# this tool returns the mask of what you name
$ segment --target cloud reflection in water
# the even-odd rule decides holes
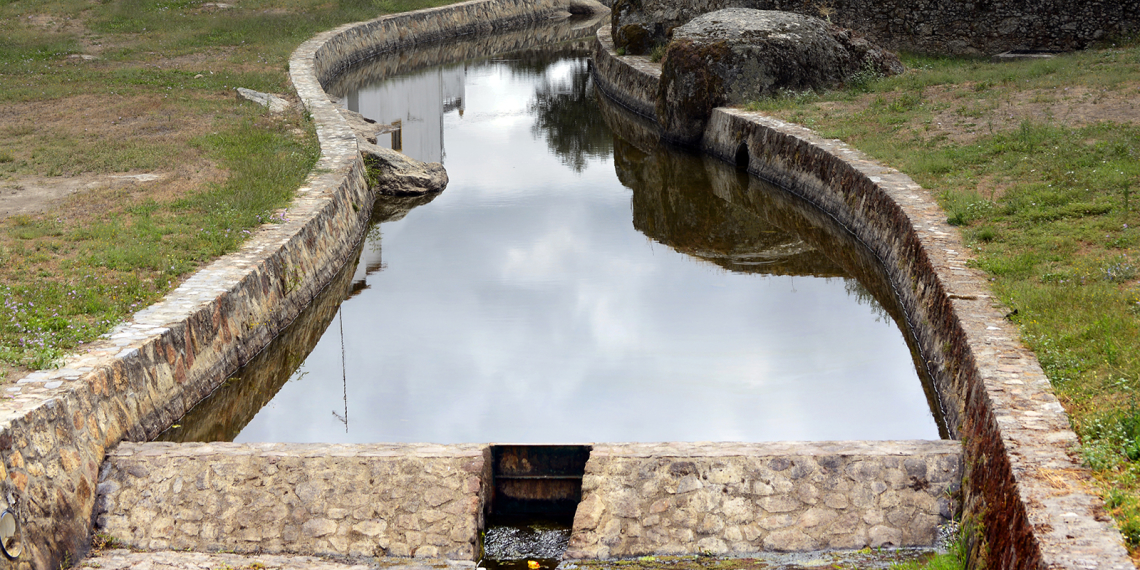
[[[751,216],[732,209],[707,191],[665,192],[658,186],[635,199],[615,174],[614,149],[595,135],[581,142],[568,138],[566,124],[575,114],[535,103],[536,86],[582,109],[576,95],[586,74],[583,60],[563,60],[550,64],[542,75],[514,73],[502,62],[464,66],[463,116],[456,109],[442,115],[450,186],[437,200],[379,228],[383,243],[366,246],[358,274],[370,287],[342,305],[343,340],[335,321],[290,381],[241,433],[237,441],[543,442],[711,440],[731,441],[938,438],[938,433],[905,341],[894,323],[881,318],[882,310],[856,301],[833,265],[819,277],[736,272],[681,252],[691,240],[638,232],[630,218],[666,220],[668,212],[710,211],[729,220]],[[631,148],[623,153],[625,179],[652,178],[653,160],[670,169],[667,158],[641,157]],[[349,431],[329,410],[342,411],[342,340],[350,422]],[[559,121],[555,130],[534,129],[536,107]],[[751,245],[802,243],[794,236],[766,236]],[[384,270],[363,276],[363,268],[380,255],[382,244]],[[534,141],[545,131],[559,137],[548,144]],[[692,249],[719,247],[711,238]],[[415,76],[400,81],[414,86]]]

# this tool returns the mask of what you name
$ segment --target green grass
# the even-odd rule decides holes
[[[64,355],[104,333],[126,316],[159,299],[177,279],[214,258],[237,249],[257,226],[282,219],[273,212],[286,205],[317,159],[318,148],[311,130],[300,140],[281,124],[275,128],[257,120],[257,111],[231,131],[197,140],[207,154],[227,166],[231,175],[223,184],[180,198],[161,202],[147,198],[131,201],[91,222],[77,223],[44,217],[17,216],[5,221],[3,227],[14,246],[0,249],[10,284],[0,285],[0,302],[6,308],[0,326],[0,360],[14,366],[36,369],[56,366]]]
[[[270,92],[290,92],[286,61],[297,45],[322,30],[386,13],[447,4],[451,0],[244,0],[227,9],[206,7],[203,0],[0,0],[0,105],[17,111],[0,120],[0,184],[13,175],[70,176],[179,169],[201,172],[219,168],[225,180],[186,190],[151,195],[127,191],[78,197],[90,201],[33,216],[19,216],[0,221],[0,359],[0,381],[12,377],[11,371],[57,366],[66,353],[80,349],[133,312],[157,300],[183,277],[216,257],[235,250],[259,224],[273,221],[273,213],[286,205],[314,163],[318,152],[312,126],[297,113],[277,118],[233,96],[237,86]],[[36,114],[71,108],[74,120],[54,123],[30,119]],[[96,49],[94,61],[71,57]]]
[[[909,561],[891,565],[890,570],[966,570],[968,563],[967,554],[963,538],[959,536],[947,545],[945,552],[938,552],[925,561]]]
[[[1046,61],[997,64],[978,59],[907,57],[910,72],[894,78],[878,78],[850,89],[826,93],[794,93],[748,105],[811,127],[825,137],[838,138],[905,172],[937,196],[951,224],[958,226],[976,257],[974,264],[987,272],[997,295],[1015,314],[1024,342],[1036,353],[1081,439],[1085,458],[1103,484],[1105,497],[1133,552],[1140,546],[1140,416],[1136,402],[1140,381],[1140,217],[1135,193],[1140,184],[1140,131],[1131,117],[1116,115],[1116,121],[1074,123],[1052,113],[1075,99],[1087,106],[1109,99],[1126,99],[1140,81],[1140,47],[1128,46],[1082,52]],[[1023,103],[1039,104],[1041,111],[1032,117],[1010,118]]]

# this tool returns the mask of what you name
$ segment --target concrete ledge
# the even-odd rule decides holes
[[[105,338],[86,347],[86,353],[69,357],[61,369],[32,373],[6,389],[0,408],[0,494],[5,505],[11,500],[24,526],[25,552],[18,562],[3,561],[5,567],[56,569],[63,560],[76,558],[87,550],[97,471],[107,449],[124,439],[145,440],[159,433],[275,337],[332,278],[352,252],[367,224],[372,201],[354,135],[321,87],[321,81],[369,54],[423,41],[543,19],[559,12],[561,4],[552,0],[482,0],[344,26],[303,43],[290,59],[290,77],[316,124],[322,153],[317,165],[288,209],[287,222],[263,226],[237,253],[225,256],[198,272],[160,302],[134,315]]]
[[[1076,437],[1035,356],[1020,344],[1017,329],[1003,319],[1003,311],[990,294],[984,274],[967,266],[970,254],[931,195],[901,172],[877,163],[839,141],[824,139],[807,128],[736,109],[714,109],[700,145],[707,153],[733,163],[744,149],[749,172],[794,192],[829,214],[867,245],[880,260],[899,299],[937,389],[951,435],[964,441],[966,457],[963,491],[964,516],[981,530],[970,553],[975,562],[993,568],[1134,568],[1118,532],[1093,489],[1091,476],[1075,456]],[[643,60],[616,56],[606,29],[598,34],[594,69],[611,75],[598,81],[598,86],[618,85],[614,97],[619,101],[647,92]]]
[[[932,546],[935,542],[939,526],[949,521],[953,511],[951,500],[961,478],[961,445],[954,441],[888,442],[794,442],[755,444],[723,443],[595,444],[588,462],[567,558],[604,558],[662,554],[671,555],[706,554],[738,556],[765,551],[801,551],[889,546]]]
[[[490,465],[489,447],[478,445],[375,444],[366,445],[284,444],[215,444],[123,443],[108,455],[100,480],[96,518],[99,528],[132,548],[160,550],[379,557],[388,556],[476,560]]]

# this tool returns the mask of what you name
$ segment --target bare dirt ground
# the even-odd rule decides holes
[[[18,215],[34,215],[62,206],[64,198],[98,190],[146,188],[155,193],[155,200],[201,189],[204,184],[223,181],[223,174],[189,142],[211,131],[212,119],[192,115],[192,110],[155,96],[122,97],[114,96],[79,95],[49,102],[35,102],[0,105],[0,134],[7,138],[11,166],[6,173],[0,163],[0,219]],[[106,149],[115,144],[118,149],[154,166],[146,170],[122,169],[126,161]]]
[[[0,219],[18,215],[29,215],[36,214],[57,206],[65,198],[79,192],[130,187],[135,187],[164,179],[164,175],[155,173],[144,173],[140,174],[106,175],[92,175],[68,177],[47,177],[35,175],[14,176],[0,183]]]

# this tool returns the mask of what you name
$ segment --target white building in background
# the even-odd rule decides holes
[[[349,94],[344,100],[344,106],[384,125],[390,125],[388,134],[377,137],[377,144],[398,150],[412,158],[427,162],[442,162],[445,155],[443,135],[445,113],[455,110],[463,114],[466,71],[465,65],[458,65],[450,68],[426,71],[422,73],[390,79],[379,85],[365,87]]]

